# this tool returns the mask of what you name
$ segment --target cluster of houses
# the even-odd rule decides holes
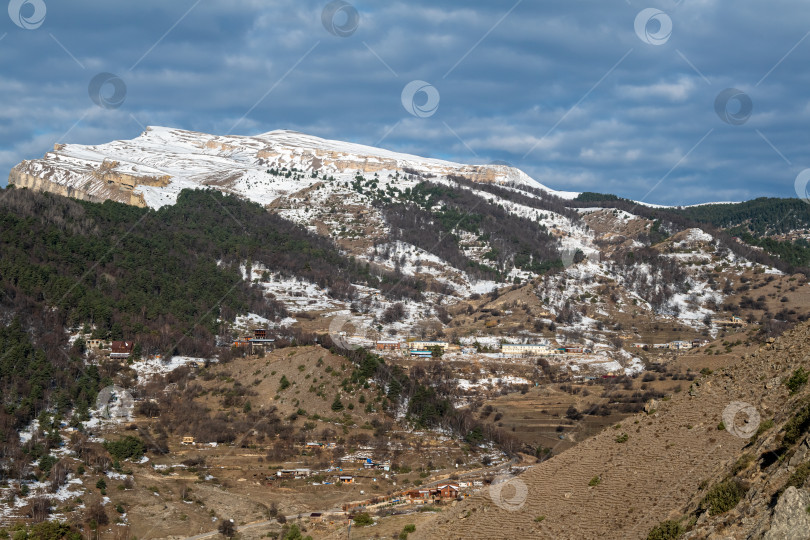
[[[431,488],[415,489],[403,492],[403,496],[410,502],[435,502],[443,500],[448,500],[457,499],[460,494],[460,488],[459,484],[447,483]]]
[[[633,343],[631,347],[646,350],[653,349],[663,349],[680,351],[681,350],[687,350],[704,346],[710,342],[706,340],[695,339],[691,341],[678,340],[666,343],[658,343],[651,345],[643,343]]]
[[[459,482],[457,483],[451,483],[441,484],[431,488],[412,489],[399,493],[386,496],[377,496],[367,500],[345,503],[342,507],[343,511],[348,512],[358,509],[363,509],[367,510],[385,505],[412,504],[420,505],[423,504],[438,504],[455,500],[462,496],[462,487],[471,487],[472,482]],[[481,481],[476,481],[476,485],[483,485]]]
[[[548,339],[537,343],[501,343],[500,353],[505,356],[513,357],[528,356],[573,355],[592,354],[594,350],[581,346],[560,346],[552,344]],[[474,351],[446,341],[431,341],[417,340],[404,342],[389,340],[375,342],[375,348],[379,351],[400,351],[410,356],[428,358],[432,356],[437,348],[443,352],[472,352]],[[709,344],[708,340],[695,339],[690,341],[682,340],[677,340],[665,343],[656,343],[651,345],[646,343],[631,343],[632,348],[648,350],[653,349],[663,349],[681,351],[700,347]],[[740,320],[736,316],[732,320]]]
[[[362,464],[363,469],[368,470],[377,470],[390,471],[391,465],[391,461],[376,461],[368,453],[362,452],[357,452],[357,453],[344,456],[341,459],[342,462],[353,462]]]
[[[403,342],[395,341],[376,341],[375,348],[379,351],[403,351],[410,356],[427,358],[432,356],[434,350],[439,349],[443,352],[466,352],[461,346],[444,341],[433,341],[416,340]],[[515,344],[505,343],[501,345],[501,354],[512,356],[542,356],[560,354],[591,354],[593,350],[580,346],[555,346],[549,341],[545,340],[538,343],[524,344]]]

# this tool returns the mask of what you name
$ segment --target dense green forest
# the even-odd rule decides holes
[[[810,245],[805,239],[791,240],[782,240],[771,237],[797,231],[810,231],[810,205],[799,199],[761,198],[741,203],[715,204],[687,207],[654,208],[610,194],[588,193],[581,194],[568,204],[573,207],[584,207],[595,206],[621,209],[656,222],[655,230],[660,230],[661,223],[666,223],[668,229],[673,232],[692,227],[699,227],[720,239],[723,245],[737,254],[753,261],[774,266],[786,272],[800,271],[805,273],[810,265]],[[658,236],[650,239],[653,244],[665,236]],[[751,249],[746,246],[762,248],[765,253]],[[743,243],[737,242],[734,238],[739,238]]]
[[[733,230],[737,229],[746,231],[757,237],[785,234],[795,230],[810,229],[810,205],[800,199],[770,198],[758,198],[753,200],[734,204],[712,204],[676,209],[672,210],[702,223],[708,223],[720,228]]]
[[[305,278],[329,290],[334,297],[350,300],[355,296],[354,282],[377,287],[394,297],[420,297],[422,283],[371,270],[341,255],[334,244],[266,211],[262,206],[214,191],[183,191],[176,204],[156,211],[109,202],[99,204],[71,200],[52,195],[12,189],[5,192],[0,203],[0,282],[4,288],[6,308],[15,308],[12,299],[22,296],[43,307],[57,308],[68,326],[94,324],[96,336],[111,339],[136,339],[150,349],[161,350],[178,340],[177,329],[186,328],[189,334],[182,346],[195,348],[195,342],[212,344],[218,319],[232,320],[236,314],[251,311],[274,320],[287,314],[281,304],[264,297],[260,289],[243,280],[240,266],[248,261],[259,262],[273,272]],[[184,350],[189,354],[205,353],[199,350]]]
[[[250,311],[274,320],[287,315],[283,304],[267,297],[258,285],[244,280],[241,266],[250,260],[282,275],[302,277],[327,288],[334,297],[350,300],[357,295],[352,283],[368,284],[395,298],[421,297],[422,282],[376,271],[343,256],[332,242],[272,214],[259,205],[214,191],[183,191],[176,204],[156,211],[111,202],[89,203],[22,189],[8,188],[0,193],[0,401],[0,461],[22,451],[32,460],[47,449],[47,442],[32,441],[21,447],[16,432],[47,409],[57,415],[40,421],[58,424],[59,418],[75,408],[81,420],[95,401],[98,390],[111,382],[82,361],[83,341],[70,345],[65,328],[85,328],[101,339],[133,339],[143,354],[211,356],[220,322]]]

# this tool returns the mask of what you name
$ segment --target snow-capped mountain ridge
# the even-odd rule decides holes
[[[22,162],[11,171],[9,182],[21,186],[92,200],[112,199],[121,202],[154,208],[173,203],[179,191],[185,188],[213,187],[265,204],[315,183],[316,175],[333,177],[337,180],[352,180],[356,174],[410,173],[430,178],[462,176],[476,182],[489,182],[538,188],[566,198],[574,197],[577,193],[557,192],[543,186],[518,169],[503,165],[468,165],[421,157],[358,144],[325,139],[288,130],[276,130],[254,136],[215,135],[163,127],[149,127],[135,139],[96,145],[57,145],[41,159]],[[309,178],[299,178],[295,185],[266,190],[242,190],[242,184],[253,184],[271,168],[297,169]]]

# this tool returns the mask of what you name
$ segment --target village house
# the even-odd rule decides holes
[[[253,338],[248,340],[249,341],[249,345],[254,346],[272,347],[275,342],[275,338]]]
[[[85,339],[85,344],[88,349],[92,349],[96,350],[104,348],[105,340],[99,339]]]
[[[459,484],[443,484],[433,488],[427,488],[415,489],[404,492],[403,495],[409,502],[431,502],[439,500],[448,500],[457,498],[460,495]]]
[[[111,346],[110,359],[128,359],[133,351],[134,342],[130,341],[113,341]]]
[[[257,339],[266,339],[267,337],[267,330],[262,328],[263,329],[254,329],[254,338]]]
[[[527,356],[532,355],[547,355],[551,353],[551,349],[549,343],[529,344],[505,344],[507,343],[501,345],[501,351],[503,354],[514,355],[523,355]]]
[[[686,350],[692,348],[692,343],[688,341],[677,340],[669,343],[668,345],[670,350]]]
[[[727,319],[712,319],[712,323],[719,326],[745,326],[747,325],[744,320],[740,317],[736,316],[733,316]]]
[[[376,350],[400,350],[400,345],[399,341],[393,341],[389,340],[387,341],[377,341],[375,344]]]
[[[430,499],[431,493],[431,489],[416,489],[407,491],[403,494],[407,499],[407,500],[412,502],[417,501],[426,501]]]
[[[194,445],[195,443],[195,438],[192,436],[184,436],[182,439],[181,444],[186,445]]]
[[[445,341],[411,341],[407,343],[407,348],[411,350],[427,350],[431,347],[440,347],[443,351],[447,349],[449,345],[449,343]]]
[[[352,476],[339,476],[338,481],[342,484],[354,484],[356,479]]]
[[[253,354],[253,348],[257,346],[272,349],[275,339],[271,338],[255,338],[246,337],[235,340],[231,345],[236,348],[248,348],[249,354]]]
[[[445,484],[437,487],[438,495],[443,499],[456,499],[459,495],[459,486],[456,484]]]
[[[390,471],[390,461],[380,462],[376,462],[371,458],[366,458],[363,463],[364,469],[377,469],[386,471]]]
[[[284,469],[277,471],[277,476],[281,478],[305,478],[311,476],[312,473],[310,469]]]

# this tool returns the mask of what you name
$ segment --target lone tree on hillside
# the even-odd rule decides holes
[[[218,532],[224,536],[228,538],[233,538],[236,534],[236,528],[233,519],[226,519],[221,522],[218,528]]]

